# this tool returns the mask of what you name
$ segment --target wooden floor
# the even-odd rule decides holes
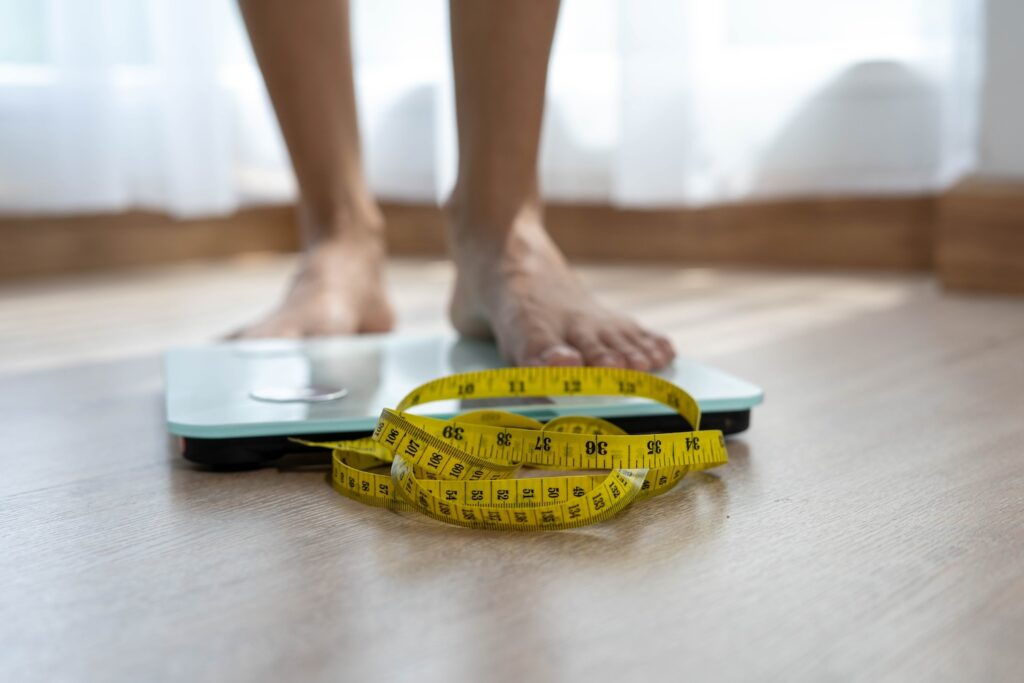
[[[754,380],[768,392],[749,432],[730,442],[731,463],[595,528],[544,534],[474,532],[358,505],[335,494],[315,467],[220,474],[196,470],[181,460],[163,431],[158,350],[214,337],[247,319],[277,295],[291,262],[278,258],[6,286],[0,292],[0,473],[0,680],[531,680],[865,680],[1024,681],[1024,299],[944,296],[925,278],[632,267],[590,268],[583,274],[607,299],[672,335],[683,353]],[[403,330],[439,330],[451,274],[444,263],[405,261],[392,271]]]

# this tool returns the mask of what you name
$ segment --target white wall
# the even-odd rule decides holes
[[[1020,0],[987,0],[987,29],[985,79],[983,88],[980,132],[979,173],[983,175],[1024,178],[1024,2]]]

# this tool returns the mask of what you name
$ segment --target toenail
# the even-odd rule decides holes
[[[650,360],[644,355],[637,353],[632,353],[628,355],[629,363],[634,367],[632,368],[643,371],[650,368],[652,364]]]
[[[548,349],[542,352],[539,357],[541,364],[548,365],[578,365],[582,363],[582,358],[578,352],[567,346],[556,346]]]
[[[620,367],[624,365],[622,357],[612,354],[602,354],[595,357],[594,360],[593,365],[611,367]]]

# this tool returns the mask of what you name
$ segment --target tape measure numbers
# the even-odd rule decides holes
[[[523,530],[551,530],[578,527],[608,519],[635,501],[666,492],[690,471],[712,468],[728,461],[722,432],[713,430],[631,436],[607,420],[593,417],[558,417],[545,424],[522,415],[496,410],[477,410],[446,420],[411,414],[409,408],[438,400],[564,396],[632,396],[650,399],[671,407],[697,431],[701,413],[695,400],[683,390],[658,376],[628,369],[576,368],[511,368],[456,374],[421,385],[406,396],[394,410],[384,409],[372,437],[352,441],[324,442],[295,441],[332,449],[332,485],[339,493],[366,504],[391,508],[411,508],[442,522],[476,528]],[[588,471],[584,474],[548,474],[554,472]],[[539,476],[529,476],[532,470],[546,470]]]

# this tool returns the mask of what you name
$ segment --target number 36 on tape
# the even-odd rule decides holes
[[[333,450],[332,485],[341,494],[369,505],[392,508],[410,508],[446,523],[475,528],[515,530],[554,530],[583,526],[610,518],[634,502],[670,490],[687,472],[714,467],[728,462],[724,441],[720,431],[696,431],[660,434],[630,435],[606,420],[593,417],[559,417],[544,424],[525,416],[497,410],[478,410],[444,420],[408,413],[411,407],[446,399],[491,399],[572,395],[627,395],[655,400],[674,409],[695,429],[699,429],[700,408],[689,394],[662,378],[638,371],[601,368],[509,368],[452,375],[424,384],[407,395],[394,410],[384,409],[372,437],[352,441],[324,442],[296,441]],[[532,469],[548,470],[543,476],[528,476]]]

